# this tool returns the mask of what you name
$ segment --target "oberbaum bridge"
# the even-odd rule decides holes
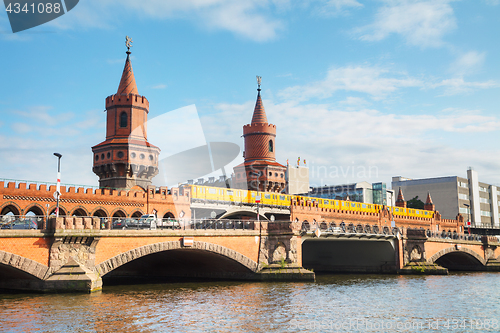
[[[93,171],[99,176],[100,189],[60,186],[60,201],[54,198],[55,186],[14,182],[0,182],[0,215],[21,218],[37,215],[38,230],[0,229],[0,289],[53,292],[96,291],[101,289],[104,281],[157,281],[170,279],[206,278],[214,279],[314,281],[316,272],[358,272],[412,274],[445,274],[451,270],[500,271],[500,245],[496,237],[464,233],[464,219],[460,214],[454,219],[442,219],[428,195],[425,210],[434,211],[431,218],[403,216],[393,216],[385,206],[377,212],[368,212],[320,208],[315,200],[297,197],[285,208],[263,204],[250,206],[192,200],[189,188],[152,187],[151,180],[158,172],[159,148],[148,142],[146,124],[149,107],[149,101],[138,92],[128,52],[117,93],[106,98],[105,104],[107,113],[106,139],[92,148],[94,154]],[[263,170],[256,179],[246,181],[246,188],[277,193],[286,188],[286,181],[273,171],[284,172],[286,168],[275,160],[276,125],[269,124],[261,99],[259,82],[258,96],[251,123],[244,126],[245,162],[235,168],[235,173],[246,174],[252,170]],[[177,221],[177,227],[137,230],[112,228],[112,218],[138,218],[145,214],[156,214],[160,218]],[[209,219],[195,220],[196,211],[203,207],[213,208],[222,213]],[[406,207],[401,190],[396,205]],[[59,206],[59,218],[55,213]]]

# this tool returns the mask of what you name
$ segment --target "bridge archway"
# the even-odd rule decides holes
[[[142,211],[138,210],[133,213],[131,215],[132,218],[139,218],[143,215],[145,214]]]
[[[126,213],[120,208],[118,208],[114,210],[112,214],[112,217],[126,217]]]
[[[60,206],[59,207],[59,216],[66,216],[67,214],[67,213],[66,209]],[[54,206],[51,210],[50,215],[55,215],[55,213],[56,207]]]
[[[126,277],[132,277],[138,272],[137,276],[176,277],[217,278],[229,278],[234,279],[243,278],[247,279],[253,277],[258,265],[255,261],[229,248],[217,244],[195,241],[192,247],[183,247],[180,241],[170,241],[148,245],[131,250],[109,259],[96,266],[98,273],[103,277],[103,281]]]
[[[80,206],[76,208],[75,208],[71,214],[71,216],[78,216],[80,217],[89,216],[89,215],[87,211],[84,207]]]
[[[92,212],[92,216],[99,217],[107,217],[108,215],[108,213],[106,209],[102,207],[98,207]]]
[[[1,208],[1,215],[20,215],[21,209],[16,203],[12,202],[6,202]]]
[[[27,215],[31,213],[37,216],[45,216],[46,213],[43,207],[40,205],[36,203],[34,203],[26,208],[25,211],[25,215]]]
[[[470,249],[463,247],[459,249],[455,247],[449,247],[438,252],[432,256],[429,260],[430,262],[435,263],[450,270],[483,270],[486,265],[486,260],[482,258],[482,256]]]
[[[171,212],[166,212],[163,216],[164,220],[166,218],[175,218],[174,214]]]
[[[32,283],[39,283],[45,276],[49,268],[33,260],[14,254],[0,250],[0,288],[17,289],[29,289],[29,285]]]

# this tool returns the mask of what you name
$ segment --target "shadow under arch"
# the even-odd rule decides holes
[[[456,247],[449,247],[438,252],[428,259],[430,262],[435,263],[450,270],[484,270],[487,261],[474,251],[468,248],[463,247],[457,250]]]
[[[42,281],[45,277],[49,269],[50,268],[33,260],[11,253],[0,250],[0,287],[6,287],[5,283],[10,280],[18,283],[21,280],[29,280]],[[13,289],[17,289],[14,283]]]
[[[107,260],[96,266],[96,270],[103,279],[115,277],[132,276],[131,270],[136,270],[142,278],[149,269],[156,271],[154,273],[168,273],[167,277],[193,277],[216,278],[250,279],[254,276],[258,266],[256,262],[242,254],[221,245],[198,241],[194,241],[192,247],[183,247],[181,241],[169,241],[144,246],[130,250]],[[129,265],[131,269],[124,267]],[[136,260],[142,258],[144,260]]]

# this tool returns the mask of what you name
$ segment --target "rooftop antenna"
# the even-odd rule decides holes
[[[260,89],[262,77],[260,76],[256,76],[257,81],[258,85],[258,89],[257,89],[260,95],[261,87]]]

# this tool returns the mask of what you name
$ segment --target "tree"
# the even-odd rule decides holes
[[[419,199],[418,200],[418,196],[416,196],[410,200],[407,201],[407,207],[409,208],[420,209],[424,209],[424,202]]]

